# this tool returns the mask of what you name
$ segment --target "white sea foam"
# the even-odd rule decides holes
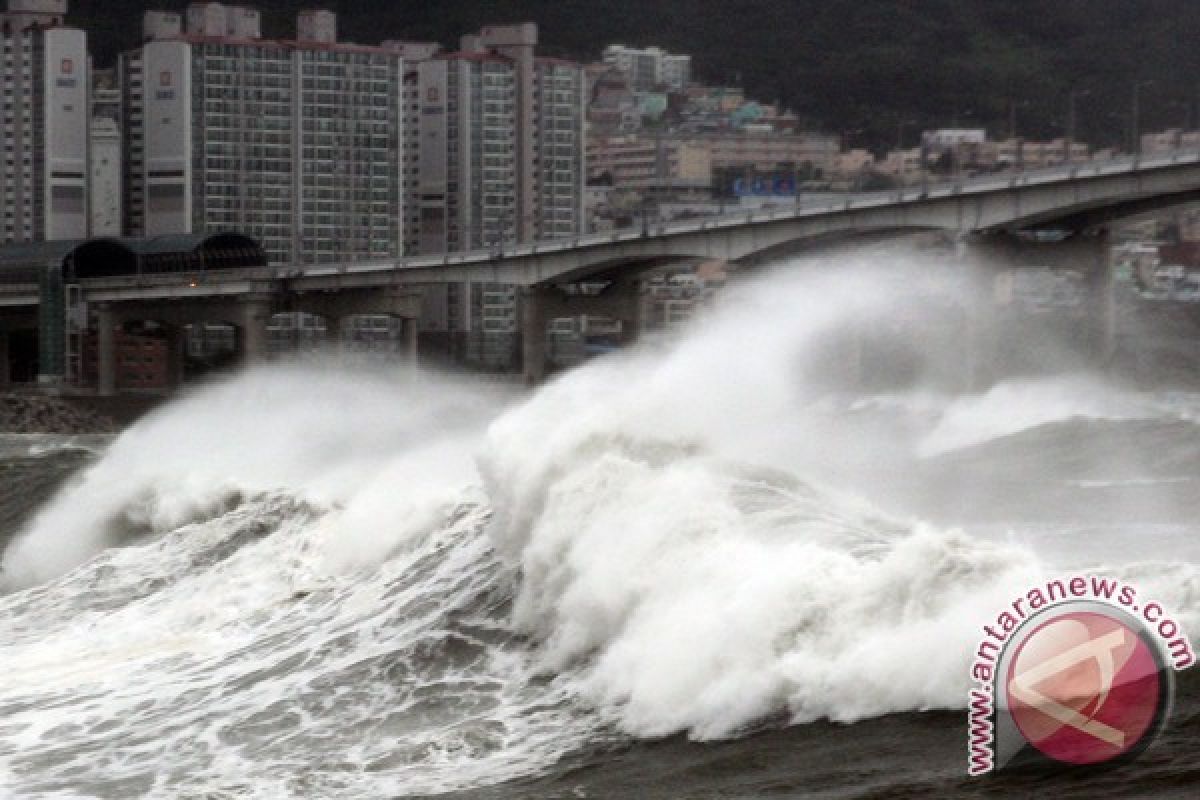
[[[262,369],[187,395],[124,431],[97,462],[33,519],[4,556],[1,588],[30,585],[71,568],[134,532],[162,532],[219,514],[248,493],[282,490],[325,507],[338,507],[350,530],[331,558],[354,561],[356,551],[365,550],[368,560],[376,560],[411,530],[424,530],[440,510],[453,505],[476,480],[471,451],[483,424],[508,401],[502,389],[478,387],[469,392],[450,379],[404,372],[377,374],[322,365],[288,365]],[[375,536],[358,533],[374,526]]]
[[[1037,378],[1003,382],[980,394],[953,398],[942,412],[938,423],[920,444],[919,453],[925,456],[937,455],[1024,431],[1038,426],[1074,418],[1105,420],[1152,419],[1163,415],[1163,405],[1154,398],[1125,390],[1092,375],[1074,375]]]
[[[1009,385],[981,398],[941,398],[930,391],[867,402],[825,376],[831,336],[920,301],[905,294],[901,253],[881,267],[848,259],[741,287],[673,344],[601,359],[521,399],[442,378],[294,366],[257,370],[187,395],[127,431],[32,521],[2,561],[9,593],[0,601],[0,787],[33,796],[78,793],[300,797],[395,796],[484,784],[539,770],[603,735],[729,737],[767,718],[861,720],[886,712],[960,706],[978,628],[1024,588],[1055,570],[1031,545],[989,541],[884,514],[855,485],[859,470],[915,464],[922,446],[943,450],[1082,413],[1078,398],[1094,389]],[[1194,632],[1200,622],[1200,578],[1189,563],[1104,564],[1163,599]]]

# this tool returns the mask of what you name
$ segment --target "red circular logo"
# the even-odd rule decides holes
[[[1079,765],[1097,764],[1128,754],[1154,732],[1165,702],[1163,665],[1141,631],[1114,616],[1098,611],[1075,611],[1058,614],[1036,627],[1020,644],[1009,665],[1005,686],[1011,717],[1024,738],[1047,757],[1063,763]]]

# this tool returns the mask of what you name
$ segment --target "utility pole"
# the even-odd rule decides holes
[[[1151,86],[1156,82],[1152,80],[1135,82],[1132,95],[1131,122],[1131,154],[1137,156],[1141,154],[1140,135],[1140,93],[1142,88]]]
[[[1009,118],[1009,136],[1010,140],[1015,142],[1016,147],[1017,169],[1019,172],[1024,170],[1024,142],[1017,137],[1017,110],[1019,105],[1023,107],[1029,104],[1025,101],[1018,102],[1015,97],[1010,101]]]
[[[1077,99],[1091,95],[1091,90],[1072,90],[1069,97],[1068,120],[1065,142],[1064,164],[1073,162],[1073,146],[1076,134],[1077,118]]]

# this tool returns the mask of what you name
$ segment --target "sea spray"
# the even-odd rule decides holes
[[[378,543],[404,539],[404,521],[451,507],[476,481],[471,453],[484,424],[509,401],[504,388],[483,386],[466,390],[458,381],[435,375],[414,376],[405,371],[376,373],[321,364],[285,364],[255,370],[186,394],[123,432],[100,458],[36,515],[4,555],[0,589],[31,585],[76,566],[106,547],[122,543],[133,535],[165,532],[224,513],[244,497],[258,492],[284,490],[320,505],[341,508],[351,527],[346,536],[381,558],[388,550]],[[352,542],[331,557],[355,561]]]
[[[1031,542],[986,541],[885,509],[880,488],[939,456],[1090,412],[1068,381],[959,397],[922,383],[869,397],[829,365],[840,338],[896,316],[923,313],[927,264],[900,249],[876,256],[798,262],[741,286],[661,349],[639,348],[595,361],[524,397],[430,374],[376,374],[326,365],[259,368],[188,394],[127,431],[34,519],[3,559],[8,594],[0,598],[0,788],[36,798],[67,795],[396,796],[484,785],[545,770],[557,760],[631,736],[727,737],[782,720],[863,720],[883,713],[960,706],[977,627],[1015,590],[1056,569]],[[1135,563],[1096,563],[1137,580],[1195,631],[1200,593],[1195,567],[1147,549]],[[994,427],[990,415],[973,413],[1007,392],[1055,408]],[[952,343],[919,354],[928,363],[954,358]]]

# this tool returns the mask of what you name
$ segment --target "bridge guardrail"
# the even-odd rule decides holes
[[[120,288],[174,284],[183,276],[204,283],[236,279],[265,280],[434,268],[438,266],[484,264],[500,259],[628,242],[653,233],[657,237],[733,228],[765,220],[783,220],[819,216],[844,210],[875,208],[919,202],[924,200],[991,192],[1019,186],[1034,186],[1064,180],[1077,180],[1200,162],[1200,151],[1188,150],[1141,158],[1124,156],[1104,161],[1080,162],[1033,170],[1007,176],[988,175],[964,180],[933,183],[923,187],[907,187],[891,192],[862,192],[849,194],[839,202],[784,208],[749,210],[683,221],[659,222],[651,228],[620,230],[579,236],[566,240],[548,240],[496,250],[491,249],[402,258],[281,268],[217,270],[200,273],[147,273],[88,281],[89,285]],[[37,269],[0,269],[0,286],[37,285]]]

